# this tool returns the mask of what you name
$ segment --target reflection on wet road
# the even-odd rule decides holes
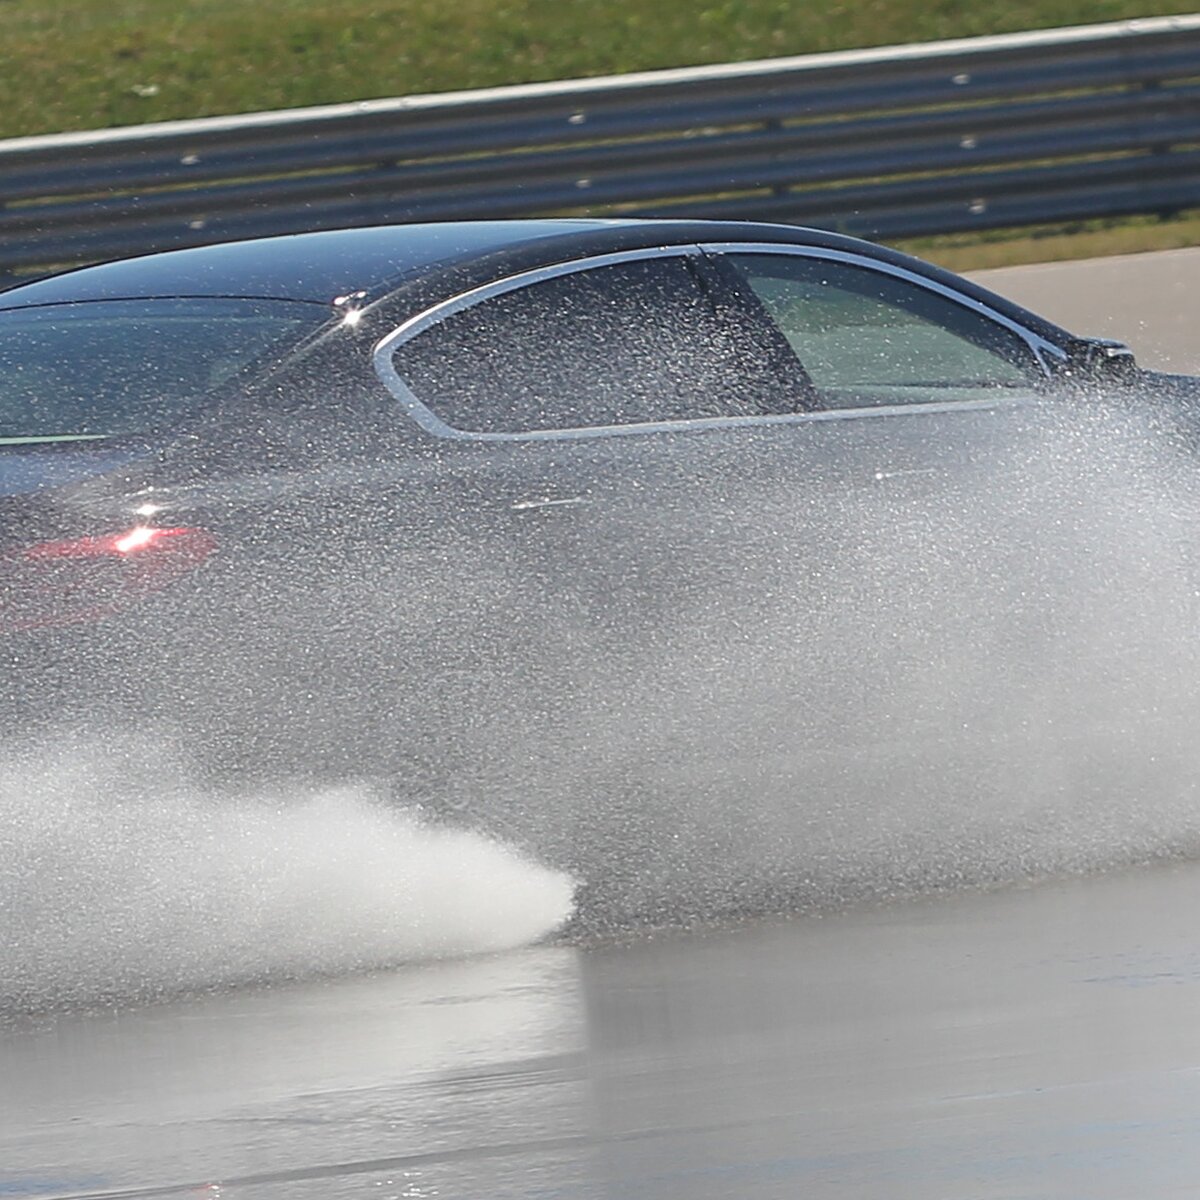
[[[224,1197],[669,1197],[1105,1197],[1191,1195],[1200,1170],[1200,949],[1194,926],[1200,868],[1188,864],[1043,886],[607,946],[554,946],[364,978],[213,997],[121,1014],[62,1017],[7,1029],[0,1044],[8,1085],[0,1102],[0,1196],[219,1194]]]

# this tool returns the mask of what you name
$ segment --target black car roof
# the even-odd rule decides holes
[[[400,224],[300,233],[161,252],[76,269],[0,292],[0,310],[102,299],[131,299],[173,296],[278,298],[330,304],[342,296],[362,296],[361,304],[377,300],[411,281],[441,277],[463,285],[546,264],[637,247],[709,241],[754,241],[809,245],[862,252],[952,286],[1053,339],[1066,331],[966,280],[893,250],[836,233],[796,226],[724,221],[649,219],[559,219]]]
[[[0,294],[0,308],[118,298],[127,299],[166,296],[247,296],[330,302],[340,296],[361,291],[376,295],[401,278],[441,264],[479,257],[544,239],[560,239],[614,223],[582,220],[513,220],[393,225],[291,234],[162,252],[80,268],[25,284]]]

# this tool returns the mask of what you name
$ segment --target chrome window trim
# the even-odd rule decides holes
[[[1032,391],[969,400],[822,410],[801,413],[699,418],[674,421],[505,432],[465,431],[447,424],[416,396],[395,369],[391,359],[396,348],[452,314],[498,295],[553,278],[620,263],[671,257],[698,257],[704,253],[770,253],[831,259],[887,273],[936,292],[1001,324],[1028,344],[1043,372],[1049,376],[1045,353],[1065,359],[1065,351],[975,300],[918,274],[866,256],[822,248],[773,243],[732,243],[685,244],[612,252],[531,269],[464,291],[414,315],[379,340],[371,354],[375,372],[409,417],[424,432],[443,439],[478,442],[551,441],[771,425],[808,423],[1005,407],[1014,403],[1027,403],[1036,396]]]

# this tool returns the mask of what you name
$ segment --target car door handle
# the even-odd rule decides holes
[[[922,468],[907,468],[888,470],[876,470],[872,477],[875,482],[882,482],[890,479],[915,476],[941,474],[941,469],[936,467],[926,467]]]
[[[590,502],[586,497],[580,496],[576,497],[543,497],[529,498],[516,501],[511,504],[511,510],[517,512],[559,507],[571,507],[584,505]]]

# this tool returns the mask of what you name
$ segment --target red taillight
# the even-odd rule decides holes
[[[0,555],[0,633],[54,627],[103,618],[172,583],[203,563],[216,547],[216,538],[200,528],[156,528],[140,526],[112,535],[48,541]]]

